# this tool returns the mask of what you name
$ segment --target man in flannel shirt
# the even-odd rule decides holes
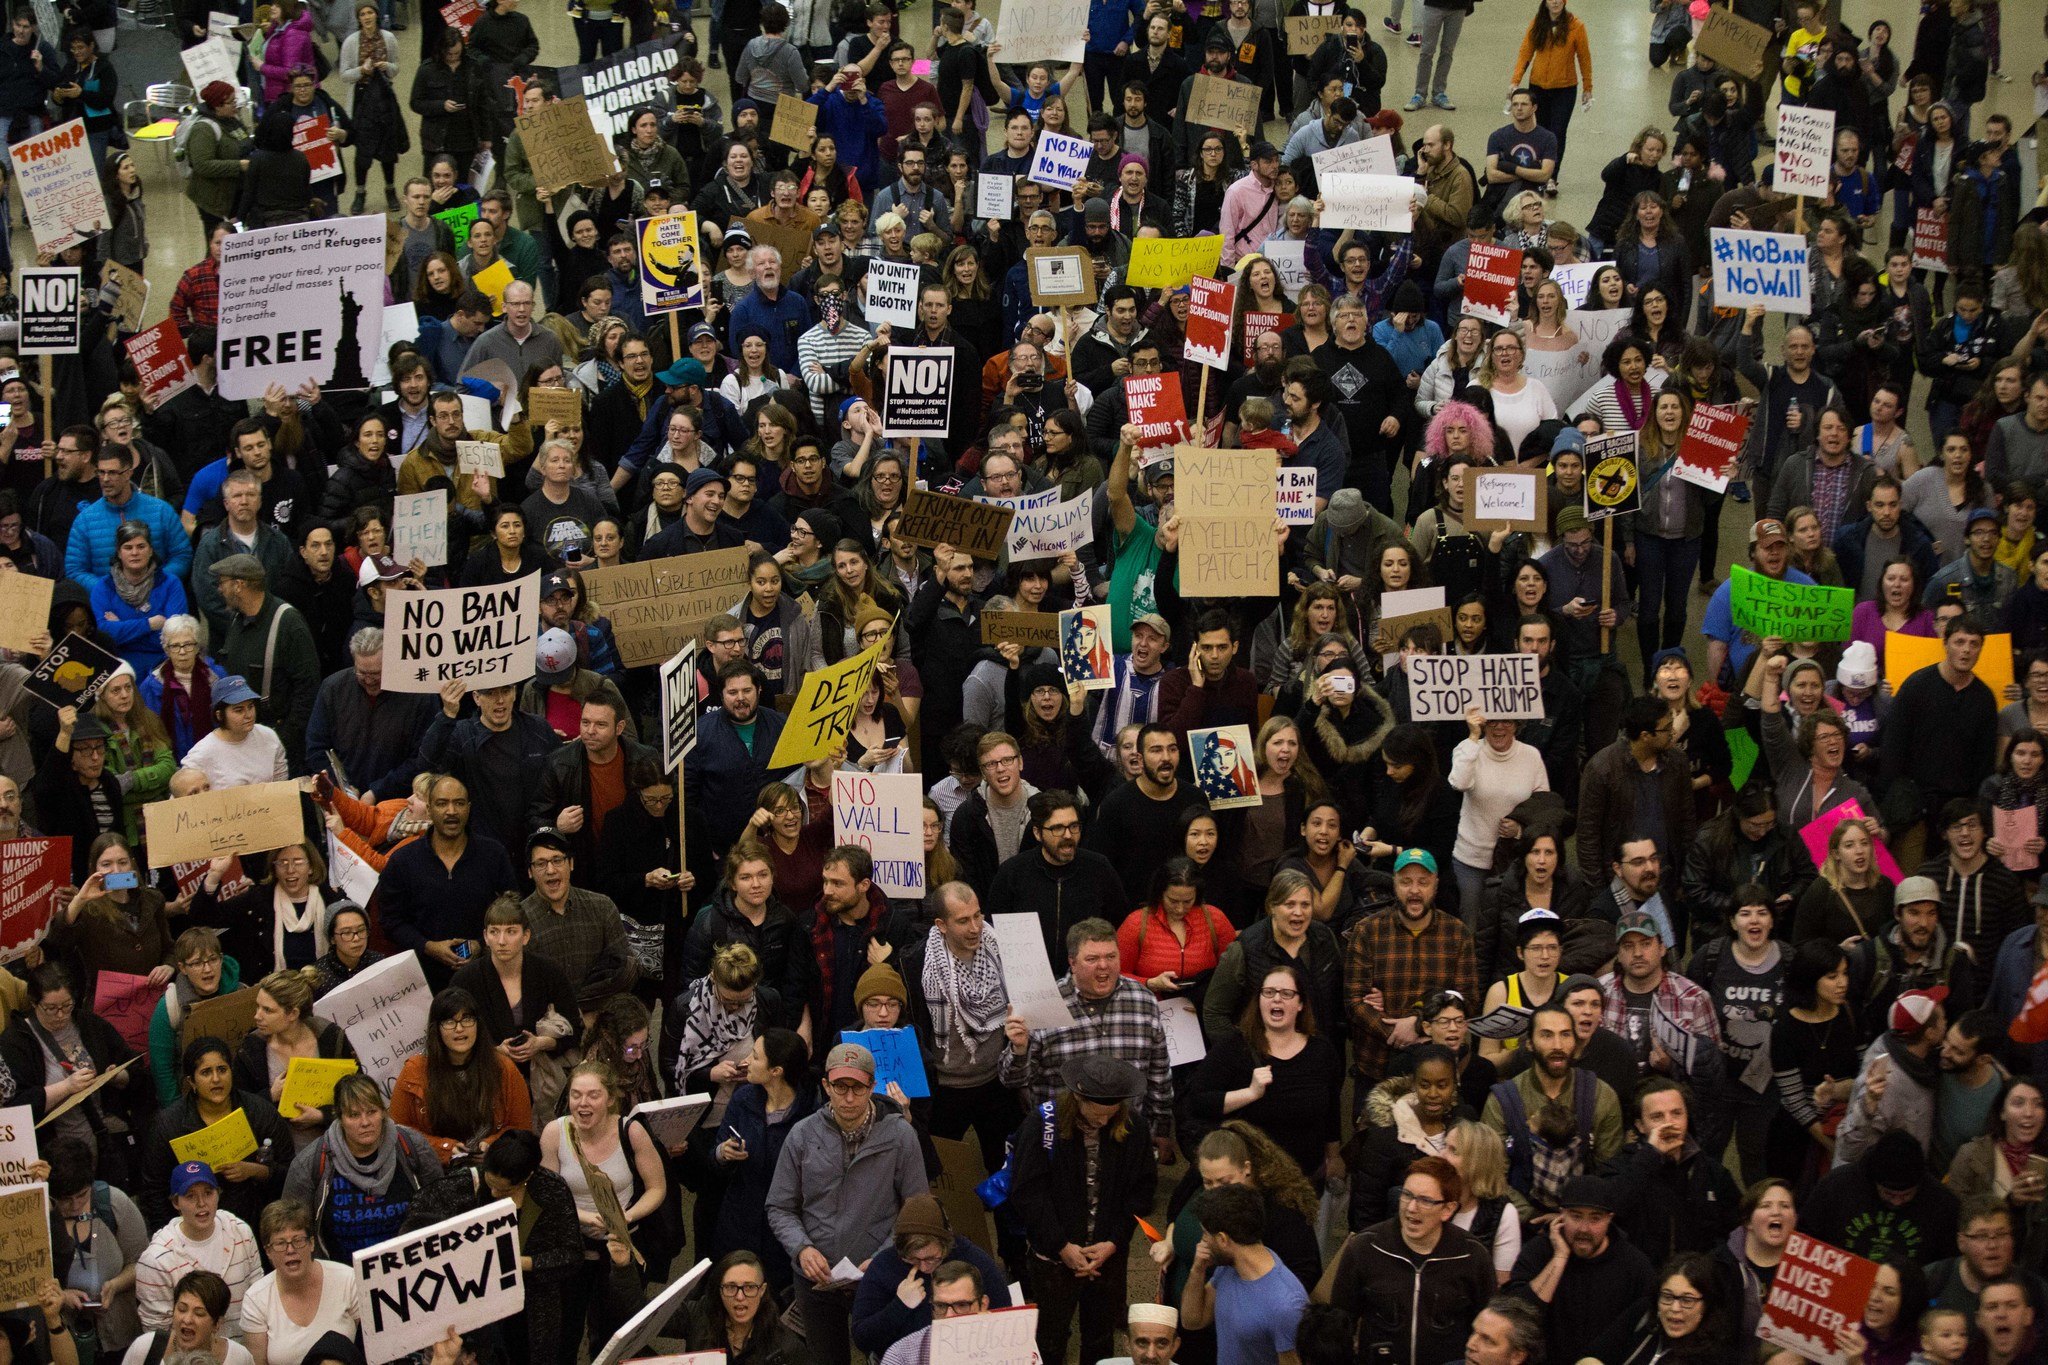
[[[1389,1053],[1422,1041],[1418,1018],[1420,1001],[1438,990],[1456,990],[1469,1000],[1479,998],[1473,936],[1459,918],[1434,906],[1439,874],[1433,854],[1413,847],[1400,851],[1394,862],[1396,905],[1361,919],[1346,944],[1345,997],[1355,1043],[1354,1064],[1363,1097],[1383,1077]]]
[[[1632,910],[1618,920],[1615,970],[1599,978],[1605,1000],[1603,1025],[1633,1046],[1641,1073],[1657,1072],[1687,1082],[1695,1094],[1712,1094],[1721,1069],[1719,1021],[1712,999],[1699,985],[1664,968],[1665,946],[1656,921],[1647,913]],[[1647,839],[1623,844],[1623,857],[1646,847]]]

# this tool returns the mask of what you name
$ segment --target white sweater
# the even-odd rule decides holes
[[[187,753],[184,764],[206,772],[215,791],[236,786],[287,780],[289,774],[285,752],[275,729],[259,723],[243,741],[229,741],[218,728],[202,737]]]
[[[1546,767],[1539,750],[1517,740],[1503,754],[1485,742],[1464,739],[1454,749],[1449,776],[1450,786],[1464,793],[1453,857],[1469,867],[1490,869],[1500,821],[1533,793],[1549,790]]]

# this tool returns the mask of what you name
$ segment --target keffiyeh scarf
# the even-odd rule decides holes
[[[928,932],[922,983],[935,1033],[939,1038],[956,1037],[970,1050],[980,1038],[1001,1027],[1008,1014],[1007,996],[1003,984],[999,953],[992,937],[985,934],[973,957],[965,965],[959,964],[947,947],[936,924]]]
[[[754,1024],[758,1011],[758,998],[752,998],[738,1010],[728,1011],[718,1002],[710,975],[692,981],[686,993],[686,1018],[674,1074],[674,1093],[681,1094],[686,1090],[690,1074],[713,1065],[727,1056],[740,1044],[750,1042],[754,1035]]]

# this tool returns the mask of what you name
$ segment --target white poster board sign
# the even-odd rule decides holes
[[[1036,1030],[1070,1027],[1075,1021],[1059,990],[1045,948],[1044,931],[1038,916],[1032,913],[996,914],[989,919],[997,942],[1010,1010]]]
[[[1776,126],[1774,188],[1779,193],[1825,198],[1829,192],[1836,116],[1834,110],[1780,104]]]
[[[466,1333],[516,1315],[526,1306],[519,1254],[519,1211],[508,1198],[355,1252],[351,1260],[360,1289],[365,1360],[378,1365],[429,1349],[452,1329]]]
[[[385,604],[382,687],[389,691],[434,694],[448,681],[463,680],[474,690],[522,682],[535,673],[535,644],[541,574],[537,571],[515,582],[465,588],[387,592]]]
[[[977,192],[975,216],[986,219],[1008,220],[1013,214],[1015,178],[1010,175],[983,173],[976,176]],[[877,262],[870,260],[870,271]]]
[[[394,496],[392,535],[394,556],[402,566],[417,559],[430,568],[447,564],[448,493],[444,488],[429,491],[411,495],[401,494]]]
[[[1001,46],[1003,61],[1019,63],[1044,61],[1056,64],[1082,62],[1090,8],[1088,0],[1033,0],[1029,4],[1009,5],[998,10],[994,38]]]
[[[1341,172],[1318,177],[1323,211],[1318,225],[1325,228],[1399,232],[1412,231],[1414,200],[1419,187],[1413,180],[1396,175]]]
[[[37,1178],[30,1170],[40,1159],[32,1109],[26,1105],[0,1108],[0,1190],[8,1190],[37,1183]]]
[[[867,850],[872,860],[872,882],[888,897],[922,898],[927,890],[923,838],[922,779],[915,773],[884,774],[841,770],[832,773],[831,796],[834,847],[852,845]]]
[[[387,305],[382,312],[379,338],[371,378],[372,385],[381,387],[391,384],[389,355],[391,347],[398,342],[412,342],[417,340],[419,332],[416,303],[410,301]]]
[[[1283,467],[1276,471],[1276,506],[1281,522],[1290,525],[1308,525],[1313,523],[1316,513],[1317,471],[1312,467]]]
[[[665,1287],[623,1325],[592,1360],[590,1365],[618,1365],[622,1361],[637,1359],[662,1330],[709,1270],[711,1261],[701,1258],[690,1270]],[[694,1353],[709,1354],[723,1359],[724,1352]]]
[[[294,392],[309,379],[330,390],[366,389],[371,358],[364,353],[381,337],[387,221],[381,213],[233,233],[224,242],[220,261],[217,359],[220,396],[233,400],[261,398],[273,383]]]
[[[1059,557],[1092,544],[1094,488],[1084,490],[1073,499],[1056,500],[1044,506],[1018,510],[1011,523],[1007,549],[1011,561]]]
[[[1512,654],[1508,655],[1416,655],[1406,661],[1412,721],[1420,722],[1440,720],[1463,722],[1468,710],[1476,707],[1488,719],[1543,719],[1539,660],[1534,655]]]
[[[867,295],[864,313],[870,326],[886,324],[896,327],[916,328],[920,267],[914,262],[893,262],[875,259],[869,262],[866,278]]]
[[[37,250],[52,253],[91,239],[112,226],[93,153],[82,118],[25,138],[8,147],[13,171],[22,193]]]
[[[1389,132],[1311,154],[1311,162],[1319,183],[1329,174],[1354,172],[1372,175],[1394,176],[1398,174],[1397,163],[1392,150],[1392,138]]]
[[[196,93],[217,80],[232,86],[238,84],[238,72],[243,46],[239,40],[216,34],[181,53],[181,59],[191,84],[190,88]]]
[[[1039,1308],[1030,1305],[966,1316],[935,1319],[931,1325],[929,1358],[933,1365],[1037,1365],[1035,1340]]]
[[[1079,180],[1093,153],[1092,145],[1085,139],[1054,132],[1041,132],[1027,178],[1031,181],[1055,189],[1071,189]]]
[[[1744,308],[1755,305],[1770,311],[1804,315],[1810,312],[1809,244],[1805,238],[1795,234],[1763,232],[1728,228],[1709,228],[1715,307]]]
[[[406,1059],[424,1050],[431,995],[416,952],[407,951],[378,963],[328,992],[316,1002],[316,1013],[344,1030],[364,1071],[389,1094]]]

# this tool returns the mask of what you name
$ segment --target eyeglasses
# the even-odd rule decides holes
[[[269,1244],[270,1248],[273,1252],[289,1253],[300,1252],[308,1249],[311,1244],[309,1238],[303,1235],[294,1237],[273,1239]]]
[[[1289,988],[1262,988],[1259,993],[1261,1000],[1280,1001],[1291,1001],[1299,999],[1300,991]]]
[[[948,1302],[933,1298],[931,1306],[933,1316],[937,1318],[971,1314],[975,1309],[978,1299],[958,1302]]]
[[[211,966],[220,966],[223,962],[223,956],[218,953],[186,959],[182,965],[189,968],[201,968]],[[367,935],[367,928],[355,931]]]
[[[980,766],[985,769],[992,768],[1004,768],[1021,763],[1021,755],[1013,754],[986,757],[981,762]]]
[[[849,1097],[870,1091],[873,1087],[869,1084],[858,1081],[836,1081],[828,1083],[827,1088],[831,1093],[844,1097]]]
[[[1068,821],[1055,824],[1041,825],[1041,833],[1051,835],[1062,835],[1077,832],[1079,828],[1079,821]]]
[[[554,870],[565,867],[569,864],[569,859],[560,856],[541,858],[535,858],[530,861],[530,865],[533,869],[545,871]]]
[[[1446,1199],[1428,1197],[1404,1188],[1398,1192],[1402,1203],[1428,1210],[1445,1207],[1451,1202]]]
[[[1688,1309],[1698,1308],[1703,1302],[1703,1296],[1695,1294],[1682,1294],[1669,1291],[1659,1291],[1658,1302],[1661,1307],[1672,1307]]]
[[[368,938],[368,929],[364,926],[354,926],[356,927],[338,928],[332,931],[332,937],[338,939],[345,939]]]
[[[757,1282],[751,1283],[724,1283],[719,1286],[722,1293],[728,1296],[749,1299],[758,1297],[765,1291],[765,1284]]]
[[[69,1001],[55,1003],[47,1001],[37,1002],[35,1007],[38,1013],[58,1017],[70,1016],[74,1011],[76,1003]]]

